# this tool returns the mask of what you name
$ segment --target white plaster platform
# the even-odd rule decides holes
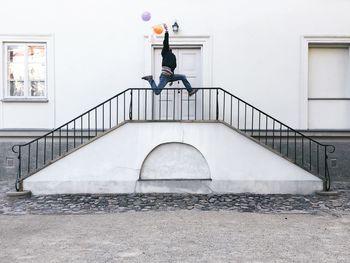
[[[154,122],[138,123],[126,124],[74,152],[24,180],[24,189],[29,190],[35,195],[41,194],[92,193],[239,193],[245,192],[265,194],[308,194],[322,190],[322,181],[318,178],[248,138],[220,123],[166,123]]]

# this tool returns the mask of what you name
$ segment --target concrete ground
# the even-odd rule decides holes
[[[182,211],[144,212],[133,212],[106,214],[74,215],[24,215],[18,216],[0,215],[0,263],[10,262],[123,262],[283,262],[350,262],[350,215],[346,214],[334,216],[327,214],[275,214],[241,213],[234,211]]]

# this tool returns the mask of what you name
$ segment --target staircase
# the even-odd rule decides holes
[[[101,103],[68,122],[38,138],[24,144],[15,145],[11,148],[18,156],[18,173],[15,187],[17,191],[23,191],[23,180],[89,143],[129,122],[216,122],[224,124],[239,133],[323,180],[324,184],[324,190],[329,190],[331,184],[328,166],[328,153],[334,153],[335,146],[322,144],[308,137],[221,88],[199,88],[198,92],[191,97],[187,96],[187,90],[175,88],[167,88],[158,96],[154,95],[152,89],[136,88],[126,90]]]

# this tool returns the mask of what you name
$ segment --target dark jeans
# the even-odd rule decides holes
[[[185,75],[179,74],[174,74],[170,76],[169,76],[162,74],[161,74],[159,78],[159,82],[158,87],[156,84],[154,80],[153,79],[149,81],[151,87],[156,95],[159,95],[168,82],[179,81],[181,80],[185,86],[188,92],[191,92],[192,90],[191,84],[188,81]]]

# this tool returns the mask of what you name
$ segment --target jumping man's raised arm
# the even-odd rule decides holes
[[[164,24],[164,26],[165,30],[166,30],[164,39],[163,44],[163,48],[161,53],[163,57],[169,50],[169,35],[168,30],[166,24]]]

